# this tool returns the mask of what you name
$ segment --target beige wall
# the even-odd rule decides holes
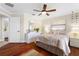
[[[43,20],[43,24],[65,24],[65,17],[63,16],[60,17],[52,18],[53,17]]]
[[[44,30],[44,26],[46,25],[53,24],[66,24],[66,31],[69,32],[71,31],[71,20],[72,22],[71,18],[71,14],[57,17],[54,18],[52,17],[47,18],[46,16],[44,17],[43,15],[43,18],[41,17],[36,16],[36,17],[31,16],[26,14],[24,14],[24,32],[26,32],[28,28],[28,21],[31,20],[36,24],[33,26],[38,27],[39,27],[41,32],[45,31]]]
[[[42,22],[42,18],[41,18],[37,16],[33,16],[26,14],[24,14],[24,33],[26,33],[28,29],[29,25],[29,21],[33,22],[35,24],[32,25],[34,29],[35,26],[35,28],[39,28],[39,31],[42,32],[42,25],[43,27]]]
[[[66,31],[69,32],[70,31],[69,27],[70,29],[71,19],[71,15],[64,15],[66,16],[61,16],[53,18],[52,17],[47,19],[44,19],[42,23],[44,26],[46,25],[50,25],[49,24],[51,25],[52,24],[65,24],[66,26]]]
[[[33,19],[33,16],[30,16],[26,14],[24,14],[24,30],[25,34],[28,28],[28,24],[29,20],[31,20],[35,23],[34,26],[35,27],[36,27],[40,28],[40,32],[43,32],[44,30],[44,26],[50,24],[66,24],[67,22],[67,27],[70,23],[69,19],[70,21],[70,16],[69,15],[57,17],[55,18],[49,17],[51,18],[44,18],[44,16],[42,20],[42,18],[40,19],[36,17],[37,18],[34,17]],[[38,19],[38,20],[37,21],[37,19]],[[68,27],[67,28],[68,30]]]

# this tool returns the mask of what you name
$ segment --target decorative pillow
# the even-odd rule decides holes
[[[66,31],[59,31],[59,34],[64,35],[66,34]]]
[[[58,35],[60,33],[56,30],[54,30],[53,33],[54,35]]]

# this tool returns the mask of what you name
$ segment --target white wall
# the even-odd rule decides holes
[[[24,21],[23,19],[24,25],[23,23],[24,27],[22,28],[25,30],[23,30],[25,34],[27,32],[29,24],[28,23],[30,19],[31,17],[32,19],[32,16],[28,14],[24,14]]]
[[[25,38],[24,29],[24,15],[21,15],[20,18],[20,31],[21,35],[20,33],[20,38],[22,42],[26,42]]]
[[[0,41],[2,41],[2,17],[0,17]]]

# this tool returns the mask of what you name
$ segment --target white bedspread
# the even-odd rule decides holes
[[[44,35],[40,36],[37,40],[38,41],[51,45],[55,46],[61,49],[62,49],[66,56],[67,55],[70,53],[70,49],[68,45],[69,39],[69,37],[65,35],[51,35],[47,34],[49,35]]]

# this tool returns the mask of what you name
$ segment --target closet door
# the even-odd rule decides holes
[[[10,41],[13,42],[20,42],[21,41],[20,38],[20,17],[11,17],[10,22]]]

